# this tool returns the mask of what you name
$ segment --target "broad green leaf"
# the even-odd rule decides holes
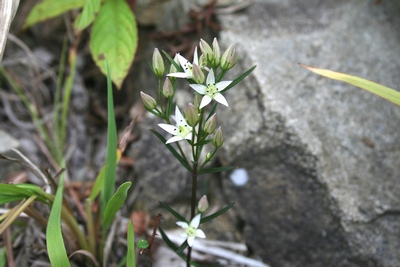
[[[128,248],[127,255],[127,267],[135,267],[136,265],[135,253],[134,236],[134,228],[131,220],[129,220],[127,238],[127,250]]]
[[[254,66],[238,77],[231,82],[233,83],[231,83],[223,90],[220,92],[224,92],[230,89],[240,82],[254,70],[257,66],[256,65]]]
[[[221,215],[226,212],[231,208],[233,207],[234,203],[232,203],[230,204],[218,211],[210,215],[206,216],[202,218],[201,219],[200,224],[204,223],[213,219]]]
[[[103,219],[103,227],[106,229],[110,226],[114,218],[116,213],[120,210],[124,203],[127,196],[128,191],[131,185],[131,182],[124,182],[117,190],[117,191],[110,200],[107,204],[104,214]]]
[[[117,134],[115,118],[114,111],[113,96],[111,80],[108,62],[109,61],[105,61],[106,66],[107,80],[107,96],[108,110],[107,143],[107,150],[103,182],[101,198],[101,210],[104,217],[105,208],[114,193],[115,187],[116,172],[117,160]]]
[[[84,7],[82,11],[78,16],[74,23],[74,26],[77,31],[81,31],[90,25],[94,20],[100,8],[101,4],[101,0],[86,0],[85,3]]]
[[[171,213],[172,215],[180,221],[188,222],[185,218],[169,206],[169,205],[162,202],[159,202],[161,206]]]
[[[23,28],[29,27],[39,22],[58,16],[67,11],[74,9],[81,8],[85,4],[85,0],[44,0],[33,7],[25,21]]]
[[[379,84],[359,77],[337,72],[331,71],[332,70],[322,69],[316,68],[302,64],[300,66],[304,67],[317,74],[336,80],[342,81],[361,88],[366,90],[381,97],[394,103],[395,104],[400,105],[400,92],[388,87]]]
[[[137,41],[138,37],[137,28],[134,15],[132,11],[125,0],[106,0],[94,22],[90,40],[90,48],[93,59],[104,74],[106,74],[105,64],[104,63],[106,57],[108,61],[111,71],[111,79],[118,89],[120,88],[134,58],[137,47]]]
[[[48,223],[46,231],[46,235],[47,249],[50,261],[52,266],[65,267],[69,267],[70,265],[69,261],[65,247],[62,235],[61,226],[61,215],[63,195],[64,182],[63,176],[61,176],[59,184],[50,214]]]
[[[136,245],[137,248],[140,249],[145,249],[149,247],[149,242],[146,240],[139,240]]]

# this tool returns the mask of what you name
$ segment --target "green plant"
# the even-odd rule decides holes
[[[103,253],[108,230],[117,212],[122,207],[132,182],[125,182],[114,192],[115,186],[116,166],[122,152],[123,148],[117,146],[117,135],[115,122],[111,79],[106,65],[108,81],[107,85],[108,99],[108,137],[106,161],[96,180],[90,195],[85,204],[87,232],[81,229],[63,193],[64,183],[64,173],[63,169],[53,178],[49,173],[45,174],[25,157],[20,151],[14,150],[21,159],[12,158],[0,154],[0,159],[4,159],[17,162],[23,165],[45,181],[45,188],[30,184],[0,184],[0,205],[10,203],[18,203],[6,213],[0,217],[0,234],[15,221],[20,214],[24,212],[46,227],[46,240],[48,253],[50,261],[53,266],[70,266],[62,235],[61,222],[65,224],[73,238],[68,240],[75,240],[68,245],[75,251],[69,255],[80,254],[87,255],[96,266],[104,265],[108,262]],[[34,201],[44,203],[51,208],[50,216],[47,220],[31,205]],[[130,243],[128,249],[128,266],[135,266],[133,246],[132,226],[130,224],[128,231]],[[93,214],[92,205],[100,194],[100,214]]]
[[[379,96],[397,105],[400,105],[400,92],[385,86],[376,83],[359,77],[337,72],[335,72],[330,70],[317,68],[309,66],[302,64],[299,65],[306,68],[315,73],[323,76],[329,78],[345,82],[355,86],[359,87]]]
[[[159,81],[158,93],[156,99],[141,91],[141,96],[145,107],[150,112],[166,122],[157,125],[173,136],[167,140],[158,132],[152,129],[151,132],[159,139],[190,174],[192,182],[190,209],[190,219],[186,218],[166,203],[160,204],[178,220],[177,224],[184,229],[183,234],[187,239],[179,247],[170,241],[164,230],[160,228],[161,235],[167,245],[186,261],[188,267],[192,265],[197,266],[202,266],[192,261],[191,256],[192,247],[196,237],[205,238],[205,233],[199,228],[201,224],[216,218],[230,209],[233,203],[212,214],[205,215],[208,205],[207,196],[197,199],[197,187],[200,175],[230,170],[235,167],[208,167],[209,163],[213,160],[218,150],[223,144],[223,136],[221,127],[216,128],[218,103],[228,107],[228,103],[223,94],[241,81],[254,70],[256,65],[232,81],[226,81],[222,79],[236,63],[238,59],[235,48],[231,46],[221,55],[220,48],[216,38],[211,46],[202,39],[199,44],[202,54],[199,58],[195,48],[193,64],[177,53],[174,60],[168,54],[164,52],[171,65],[166,78],[163,84],[165,69],[164,60],[160,52],[156,48],[153,54],[152,69]],[[175,82],[177,78],[183,78],[188,82],[194,94],[193,102],[188,104],[183,115],[176,103],[175,98],[177,87]],[[192,153],[185,153],[184,145],[188,145]],[[183,253],[187,247],[187,255]],[[172,122],[171,117],[176,122]]]

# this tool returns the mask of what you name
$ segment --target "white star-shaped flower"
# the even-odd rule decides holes
[[[173,137],[168,140],[167,140],[166,144],[167,144],[185,139],[191,140],[192,138],[192,127],[188,125],[188,124],[178,108],[178,106],[176,106],[175,112],[175,116],[174,120],[176,121],[176,126],[163,123],[157,125],[169,133],[174,135]]]
[[[200,107],[200,109],[207,105],[213,100],[214,100],[228,107],[229,106],[225,98],[220,92],[225,89],[228,85],[232,83],[232,81],[223,81],[216,83],[215,82],[215,78],[214,73],[212,69],[210,69],[209,73],[208,73],[206,81],[206,85],[198,84],[190,84],[190,88],[191,87],[200,94],[204,95],[201,102],[199,109]]]
[[[197,214],[191,221],[189,226],[187,222],[181,221],[177,222],[176,224],[184,229],[184,232],[181,233],[182,236],[186,238],[189,246],[192,247],[194,243],[194,239],[197,237],[201,238],[205,238],[206,237],[204,233],[201,229],[198,229],[198,228],[200,224],[201,214]]]
[[[179,54],[177,54],[178,60],[184,72],[170,73],[167,76],[175,77],[180,78],[186,78],[190,79],[193,78],[193,65],[194,64],[197,64],[195,65],[199,66],[197,50],[197,47],[196,47],[194,52],[193,64],[192,64],[185,58]]]

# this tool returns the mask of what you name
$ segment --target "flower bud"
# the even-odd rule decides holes
[[[228,70],[232,68],[236,63],[237,61],[236,50],[233,45],[230,45],[226,51],[224,53],[221,58],[221,69],[224,70]]]
[[[223,144],[223,136],[222,131],[220,126],[216,131],[212,141],[213,145],[217,148],[221,147]]]
[[[216,127],[216,113],[214,113],[205,123],[204,127],[204,131],[208,134],[209,134],[213,133]]]
[[[196,94],[194,98],[194,107],[198,110],[202,100],[203,96],[198,94]]]
[[[194,106],[193,104],[189,103],[185,111],[185,117],[189,125],[193,127],[194,126],[197,124],[199,118],[197,110]]]
[[[200,39],[200,44],[199,42],[200,49],[202,53],[207,61],[207,62],[211,62],[213,57],[213,52],[211,48],[207,42],[202,39]]]
[[[195,64],[193,64],[193,79],[196,83],[201,84],[203,84],[205,79],[204,73],[203,72],[199,66]]]
[[[198,209],[200,213],[202,213],[206,211],[208,209],[209,205],[207,198],[206,194],[205,196],[204,194],[199,201],[198,204]]]
[[[144,93],[142,91],[140,92],[142,101],[146,109],[152,110],[156,108],[157,104],[155,99],[149,95]]]
[[[159,77],[160,78],[162,77],[165,71],[165,67],[163,59],[158,49],[156,48],[155,48],[153,53],[152,62],[152,69],[155,75]]]
[[[167,98],[172,97],[174,95],[174,91],[173,86],[169,78],[167,77],[164,82],[162,91],[163,95]]]
[[[170,70],[169,68],[169,73],[177,73],[178,71],[174,64],[171,63]],[[174,58],[174,62],[179,66],[180,65],[178,57],[178,54],[176,54]],[[169,77],[171,80],[171,82],[173,82],[178,78],[172,77],[174,76],[169,76]]]
[[[217,39],[218,38],[214,38],[212,46],[213,46],[213,57],[212,66],[214,67],[218,67],[220,63],[221,54],[219,45]]]

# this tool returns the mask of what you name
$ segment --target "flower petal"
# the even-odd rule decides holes
[[[191,219],[190,226],[195,228],[197,229],[200,224],[201,214],[196,215],[192,220]]]
[[[187,134],[184,139],[191,140],[192,140],[192,136],[193,138],[192,133],[193,132],[191,132]]]
[[[207,85],[212,84],[216,83],[215,82],[215,78],[214,74],[213,69],[210,69],[210,70],[207,76],[206,83]]]
[[[220,91],[221,91],[225,89],[228,85],[232,83],[232,81],[222,81],[218,83],[217,82],[216,86],[219,92]]]
[[[229,106],[225,98],[222,94],[219,93],[215,95],[214,98],[216,101],[228,107],[229,107]]]
[[[195,237],[193,236],[189,236],[187,239],[188,244],[191,248],[193,246]]]
[[[203,95],[205,94],[205,91],[207,87],[203,85],[199,84],[189,84],[190,87],[199,93]]]
[[[201,229],[197,229],[196,231],[196,235],[194,236],[201,238],[206,238],[205,234]]]
[[[176,223],[176,224],[184,229],[185,229],[189,226],[188,223],[187,223],[183,221],[179,221],[177,222]]]
[[[181,136],[177,135],[167,140],[166,144],[172,143],[178,141],[183,140],[183,138]]]
[[[184,78],[188,78],[191,76],[184,72],[179,72],[177,73],[170,73],[166,75],[170,77]]]
[[[201,109],[207,105],[211,102],[212,98],[211,99],[208,95],[204,95],[203,97],[199,108]]]
[[[177,54],[179,63],[180,63],[181,67],[185,70],[185,69],[188,65],[189,64],[191,63],[185,58],[179,54]]]
[[[178,125],[186,124],[186,121],[179,109],[178,106],[176,106],[175,111],[175,120]]]
[[[169,133],[175,135],[178,133],[178,128],[175,126],[168,124],[161,123],[157,125]]]
[[[194,53],[193,64],[199,65],[198,62],[198,58],[197,47],[196,45]]]

